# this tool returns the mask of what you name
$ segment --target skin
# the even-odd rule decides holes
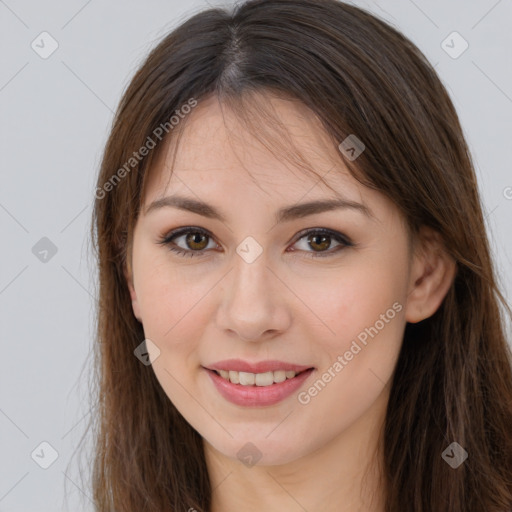
[[[134,314],[143,324],[145,334],[161,351],[151,366],[170,400],[203,438],[207,464],[212,484],[212,511],[337,511],[383,511],[379,447],[392,375],[398,356],[406,322],[417,322],[432,315],[441,303],[453,278],[455,267],[433,232],[423,229],[415,244],[410,247],[405,224],[396,206],[380,193],[362,186],[348,173],[336,148],[329,144],[321,127],[304,105],[268,96],[269,101],[317,172],[325,177],[337,194],[370,208],[372,218],[355,209],[338,209],[276,224],[273,216],[279,208],[311,200],[337,197],[314,174],[304,173],[276,157],[247,134],[232,113],[212,97],[200,103],[187,118],[170,182],[170,142],[151,171],[144,201],[145,208],[157,199],[175,193],[209,202],[223,213],[226,223],[168,206],[140,215],[134,231],[132,254],[126,273]],[[216,390],[203,366],[232,357],[253,361],[275,359],[316,367],[299,391],[305,391],[347,351],[359,334],[379,320],[395,303],[402,308],[307,404],[300,403],[296,393],[279,403],[268,407],[241,407],[228,402]],[[199,244],[203,256],[181,257],[157,242],[171,231],[182,226],[202,227],[213,235],[194,247],[183,235],[173,241],[184,250],[193,251]],[[347,235],[354,244],[336,251],[340,244],[333,237],[323,246],[297,233],[308,228],[327,228]],[[248,236],[252,236],[264,251],[252,264],[241,258],[235,248]],[[256,466],[245,466],[236,454],[250,440],[262,455]],[[310,257],[323,251],[325,257]]]

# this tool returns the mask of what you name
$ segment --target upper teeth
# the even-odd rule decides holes
[[[219,370],[218,372],[224,379],[228,380],[232,383],[247,386],[268,386],[274,383],[279,383],[296,376],[296,371],[284,371],[286,370],[271,371],[263,373],[255,373],[233,371]]]

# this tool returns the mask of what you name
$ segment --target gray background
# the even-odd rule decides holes
[[[87,484],[80,480],[78,463],[73,453],[89,419],[87,398],[88,356],[92,341],[96,278],[88,237],[95,178],[114,109],[126,84],[146,54],[165,33],[193,12],[213,3],[153,0],[145,2],[88,0],[38,2],[17,0],[0,1],[0,117],[1,178],[0,197],[1,253],[0,276],[0,317],[2,352],[0,378],[0,512],[38,512],[64,510],[92,510]],[[475,161],[498,271],[504,292],[510,298],[512,289],[511,253],[512,183],[510,156],[512,125],[511,23],[512,5],[510,0],[435,1],[417,0],[354,2],[389,21],[419,46],[436,68],[455,103]],[[58,42],[58,49],[45,60],[30,45],[45,30]],[[458,58],[452,58],[441,45],[451,32],[457,31],[470,45]],[[58,250],[41,261],[32,251],[35,245],[46,236]],[[50,461],[51,451],[41,443],[48,442],[58,453],[58,459],[47,469],[42,469],[31,457],[42,463]],[[461,50],[461,41],[449,37],[447,43],[452,53]],[[45,40],[44,49],[50,49],[50,40]],[[64,501],[64,483],[69,495]]]

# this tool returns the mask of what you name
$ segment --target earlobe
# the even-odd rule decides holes
[[[451,286],[456,273],[456,263],[446,251],[440,235],[432,229],[424,227],[419,232],[418,249],[414,254],[409,286],[409,291],[406,304],[405,318],[407,322],[416,323],[430,317],[437,311]]]

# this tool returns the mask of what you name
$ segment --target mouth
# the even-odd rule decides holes
[[[315,371],[314,367],[299,366],[286,364],[278,366],[279,362],[267,362],[256,365],[238,364],[238,368],[260,370],[251,372],[231,369],[227,369],[226,366],[234,367],[236,363],[232,362],[226,365],[217,364],[215,369],[203,367],[220,396],[235,405],[247,407],[261,407],[270,406],[282,401],[289,397],[303,386],[305,382]]]

